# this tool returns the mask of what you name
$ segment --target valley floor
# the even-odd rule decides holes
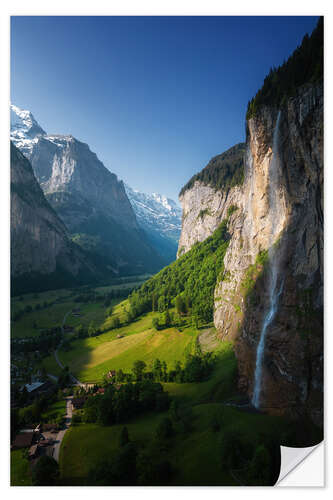
[[[174,434],[162,445],[156,441],[157,430],[162,421],[169,416],[169,412],[146,413],[120,424],[106,425],[79,422],[69,427],[62,440],[59,456],[60,474],[60,484],[65,485],[95,484],[90,472],[105,460],[118,456],[120,435],[124,426],[128,429],[130,441],[134,443],[139,453],[157,453],[171,465],[172,473],[167,480],[156,479],[156,484],[180,485],[239,485],[246,482],[249,466],[249,460],[241,460],[242,470],[235,470],[230,466],[221,464],[221,450],[227,434],[235,432],[254,448],[262,442],[271,442],[276,436],[276,444],[287,429],[287,424],[282,418],[242,411],[230,405],[230,401],[237,401],[236,373],[237,366],[232,343],[219,341],[211,324],[198,329],[184,319],[181,325],[158,330],[152,327],[152,319],[159,314],[152,312],[143,315],[129,323],[127,319],[129,306],[128,301],[115,298],[111,302],[96,298],[82,303],[79,298],[85,295],[78,290],[64,290],[56,292],[47,292],[36,297],[31,295],[13,301],[13,312],[22,307],[32,306],[21,318],[13,324],[12,335],[13,339],[24,339],[36,335],[36,324],[63,327],[61,337],[64,341],[57,349],[58,360],[81,382],[102,384],[109,370],[131,373],[135,361],[140,360],[146,362],[147,370],[151,370],[156,359],[166,363],[168,370],[173,369],[176,361],[184,362],[187,354],[192,354],[199,343],[203,352],[213,352],[215,360],[212,372],[206,380],[186,383],[162,382],[163,389],[168,392],[172,402],[179,404],[191,417],[185,427],[175,423]],[[39,358],[31,356],[20,358],[12,357],[12,363],[31,371],[38,370],[58,378],[63,372],[52,351],[48,356]],[[20,449],[11,453],[11,484],[31,484],[29,463]],[[60,399],[42,414],[44,421],[53,420],[64,414],[66,406],[65,400]],[[79,325],[89,328],[93,323],[96,334],[80,339],[74,329]],[[42,301],[51,302],[48,307],[39,312],[35,306]],[[111,287],[93,291],[97,294],[110,293]],[[279,463],[275,456],[274,466],[278,475]],[[114,329],[114,318],[119,320],[120,325]]]

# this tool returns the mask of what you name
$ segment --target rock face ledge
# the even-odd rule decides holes
[[[308,85],[299,89],[296,96],[289,99],[280,114],[278,137],[278,161],[275,183],[277,206],[270,205],[270,167],[272,160],[273,138],[278,116],[278,109],[263,107],[247,124],[246,158],[243,186],[230,189],[227,201],[225,195],[198,183],[182,195],[183,223],[179,252],[210,235],[224,217],[228,206],[237,205],[229,220],[230,243],[224,260],[225,268],[224,278],[216,285],[214,321],[220,338],[234,340],[239,372],[239,387],[252,398],[257,348],[263,321],[268,305],[268,261],[265,251],[274,244],[279,258],[279,273],[284,282],[277,313],[267,332],[263,368],[261,408],[275,414],[307,414],[318,424],[322,424],[323,370],[323,122],[323,87]],[[198,216],[199,210],[207,209],[202,222]],[[273,224],[275,237],[272,243]]]
[[[31,165],[24,155],[11,143],[11,272],[13,287],[22,290],[29,290],[34,285],[41,288],[48,277],[52,277],[52,281],[60,286],[70,283],[80,283],[84,273],[87,277],[95,272],[93,265],[89,264],[79,248],[69,240],[65,226],[48,203],[33,173]]]

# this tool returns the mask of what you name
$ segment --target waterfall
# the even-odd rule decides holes
[[[262,370],[264,357],[266,336],[268,328],[272,323],[277,312],[279,300],[283,287],[283,280],[279,280],[279,256],[274,244],[279,231],[278,223],[280,210],[278,182],[279,180],[279,168],[280,164],[279,157],[279,125],[281,113],[279,110],[273,136],[273,140],[272,157],[269,168],[269,210],[270,226],[269,249],[269,272],[268,276],[269,298],[268,309],[264,317],[260,335],[260,339],[257,347],[256,362],[252,403],[254,407],[259,408],[262,382]]]

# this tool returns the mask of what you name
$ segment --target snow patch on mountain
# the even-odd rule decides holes
[[[10,120],[11,124],[10,131],[10,138],[17,148],[19,148],[27,157],[31,153],[33,146],[38,140],[39,136],[45,136],[46,132],[42,128],[36,120],[31,112],[27,110],[24,110],[12,104],[10,106]]]
[[[180,235],[182,211],[180,207],[171,199],[163,195],[157,193],[147,194],[131,188],[131,187],[125,184],[125,189],[128,197],[131,203],[139,223],[143,228],[143,229],[156,231],[168,238],[174,241],[178,241]]]

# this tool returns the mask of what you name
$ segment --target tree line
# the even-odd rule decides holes
[[[272,68],[266,77],[262,87],[248,104],[246,118],[247,120],[254,116],[263,105],[270,106],[279,108],[285,105],[288,97],[294,96],[298,87],[308,83],[316,83],[322,81],[323,77],[323,18],[320,17],[316,27],[310,37],[307,33],[303,39],[302,43],[282,65],[276,68]]]

